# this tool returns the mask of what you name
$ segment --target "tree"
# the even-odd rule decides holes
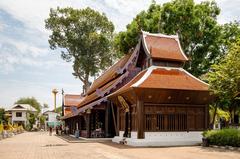
[[[44,102],[43,107],[44,109],[49,108],[49,105],[45,103]]]
[[[114,46],[116,50],[121,54],[119,55],[125,54],[138,43],[138,40],[140,36],[141,32],[141,30],[148,31],[152,33],[156,33],[159,32],[159,24],[161,11],[161,7],[154,2],[153,2],[147,11],[142,11],[135,17],[131,23],[126,26],[127,30],[125,31],[119,32],[115,37],[114,42]]]
[[[174,34],[178,34],[180,39],[181,45],[184,51],[191,61],[187,63],[186,62],[185,67],[189,72],[198,77],[208,71],[211,65],[219,61],[219,59],[223,56],[224,52],[222,52],[223,44],[223,34],[225,30],[217,22],[217,17],[220,13],[220,10],[217,5],[214,1],[205,1],[198,4],[195,4],[193,0],[172,0],[171,2],[165,3],[161,6],[153,2],[147,11],[143,11],[138,14],[128,26],[127,24],[127,30],[118,34],[115,39],[115,45],[116,49],[122,53],[127,53],[129,49],[135,46],[141,33],[141,29],[147,31],[154,33]],[[226,36],[226,41],[233,36]]]
[[[5,109],[4,108],[0,108],[0,124],[4,122],[5,120]]]
[[[224,56],[228,50],[232,43],[236,43],[237,39],[239,39],[240,37],[240,23],[239,21],[235,21],[233,22],[227,23],[223,25],[222,25],[221,42],[222,46],[221,44],[221,53],[224,54],[220,56],[223,57],[224,57]]]
[[[39,102],[38,102],[36,98],[32,97],[24,97],[19,99],[14,103],[17,104],[28,104],[35,108],[39,114],[40,110],[41,112],[41,106]]]
[[[46,23],[45,27],[52,32],[49,38],[50,49],[61,49],[61,56],[64,60],[68,62],[73,61],[73,74],[75,77],[80,79],[83,83],[86,91],[90,86],[90,82],[89,80],[90,76],[95,76],[100,70],[105,68],[111,64],[111,58],[114,54],[110,51],[111,49],[111,45],[114,28],[113,22],[109,21],[105,14],[101,14],[98,12],[88,7],[89,8],[83,9],[64,8],[50,9],[49,18],[44,22]]]
[[[62,106],[60,106],[56,108],[56,113],[57,113],[61,114],[62,112]]]
[[[223,107],[228,110],[231,115],[230,116],[232,122],[234,118],[232,118],[235,113],[238,108],[239,110],[239,103],[237,103],[236,98],[235,99],[236,94],[240,92],[240,41],[240,37],[235,43],[231,44],[231,45],[227,54],[219,63],[212,66],[211,67],[210,71],[207,75],[207,79],[210,85],[210,89],[212,90],[216,97],[215,104],[215,109],[219,108],[218,107],[222,108]]]

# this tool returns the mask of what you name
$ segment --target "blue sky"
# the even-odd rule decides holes
[[[77,79],[72,76],[72,70],[71,63],[67,63],[60,58],[60,55],[57,51],[49,50],[48,39],[49,32],[44,29],[44,21],[48,16],[50,8],[56,8],[57,6],[64,7],[84,8],[88,6],[101,12],[105,12],[108,17],[114,24],[116,28],[116,32],[124,30],[126,25],[130,22],[135,15],[143,9],[147,9],[152,0],[66,0],[40,0],[36,1],[30,0],[2,0],[0,3],[0,107],[10,107],[19,97],[29,97],[33,96],[37,98],[41,104],[46,103],[52,107],[53,103],[53,97],[51,93],[52,88],[56,88],[59,90],[64,89],[66,93],[73,93],[80,94],[82,90],[82,83]],[[240,0],[217,0],[217,2],[222,11],[218,19],[219,23],[224,23],[235,20],[240,20]],[[61,96],[60,93],[57,97],[58,106],[61,104]],[[163,3],[170,0],[157,0],[157,3]]]

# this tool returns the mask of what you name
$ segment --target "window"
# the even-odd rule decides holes
[[[16,117],[22,117],[22,112],[16,112]]]

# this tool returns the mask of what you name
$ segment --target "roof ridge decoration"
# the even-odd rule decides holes
[[[142,38],[143,42],[144,45],[143,45],[149,55],[151,56],[151,52],[148,48],[147,43],[145,38],[148,36],[152,36],[162,38],[167,38],[174,39],[177,43],[179,48],[182,55],[185,59],[187,61],[189,60],[183,51],[182,47],[181,46],[178,34],[176,35],[169,35],[158,33],[151,33],[141,30],[142,34]]]
[[[105,94],[111,93],[110,92],[111,90],[115,88],[116,88],[116,86],[120,83],[122,83],[123,79],[127,77],[129,74],[128,70],[127,72],[126,72],[120,77],[118,77],[120,78],[116,80],[118,81],[116,81],[111,85],[109,87],[102,91],[100,89],[96,89],[96,93],[98,96],[99,97],[103,97],[100,99],[104,98]],[[91,102],[90,102],[80,107],[80,109],[84,107],[88,107],[89,105],[93,105],[91,104],[95,102],[95,101]],[[102,101],[104,100],[100,101],[100,104]]]
[[[131,54],[129,58],[128,56],[127,62],[123,65],[123,67],[118,66],[115,71],[116,74],[119,75],[123,73],[123,72],[129,68],[129,67],[133,62],[136,63],[139,52],[138,49],[139,51],[140,46],[140,42],[139,42]],[[100,78],[112,68],[119,62],[120,62],[123,57],[124,59],[124,56],[116,62],[101,74],[96,80],[98,80]],[[87,94],[89,95],[93,93],[95,91],[104,85],[103,83],[102,85],[101,85],[94,90],[91,90],[90,93],[88,91]],[[109,82],[108,80],[105,84]],[[125,57],[127,55],[126,53]],[[91,89],[91,87],[89,88]]]

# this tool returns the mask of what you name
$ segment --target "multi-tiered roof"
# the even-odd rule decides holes
[[[140,89],[167,90],[187,90],[208,92],[208,85],[204,82],[195,77],[182,68],[183,64],[188,60],[182,49],[177,35],[173,35],[153,34],[145,32],[142,32],[142,35],[140,39],[138,44],[132,52],[126,55],[108,69],[100,76],[94,81],[90,88],[87,92],[85,97],[78,103],[78,113],[84,112],[86,110],[95,106],[100,105],[105,102],[110,98],[118,96],[135,89]],[[145,65],[147,60],[149,64],[144,67],[140,68],[137,64],[143,54],[146,59],[143,63],[145,63]],[[204,95],[204,99],[207,98],[207,95]]]

